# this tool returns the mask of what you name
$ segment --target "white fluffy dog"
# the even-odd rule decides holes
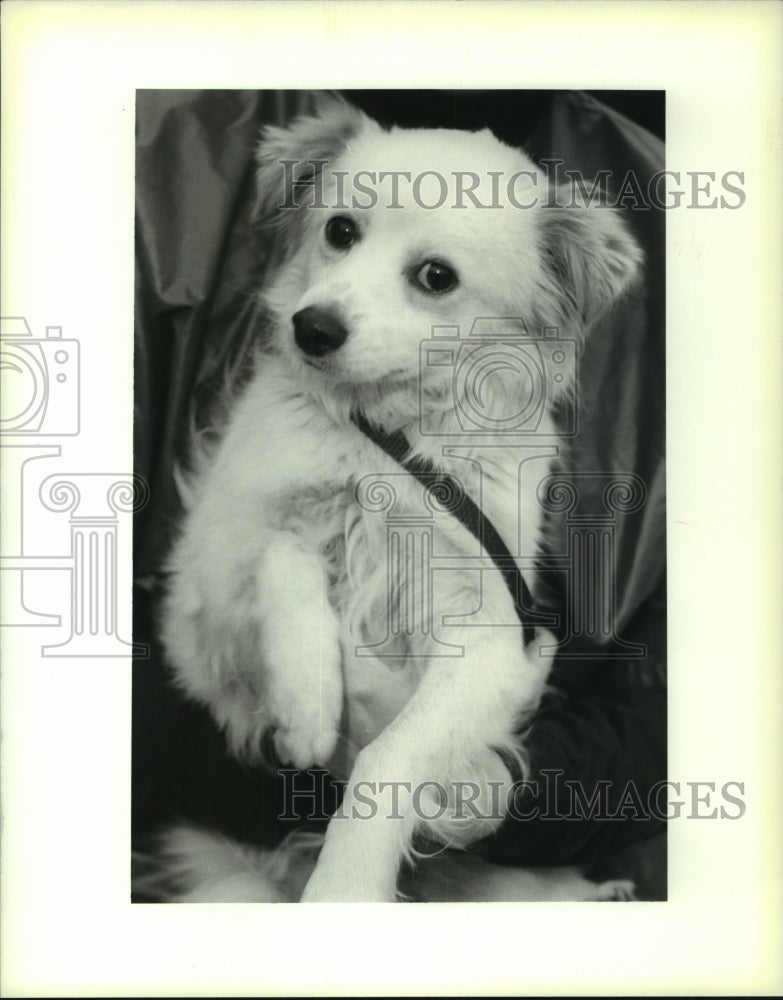
[[[350,770],[340,815],[332,821],[302,900],[394,900],[400,866],[419,833],[437,842],[464,845],[491,833],[502,819],[503,792],[524,760],[520,733],[535,711],[546,682],[554,639],[540,629],[526,646],[507,580],[466,528],[354,422],[358,413],[373,428],[405,434],[412,456],[457,479],[505,541],[530,587],[541,521],[536,489],[558,451],[551,410],[569,389],[568,342],[577,340],[634,279],[641,253],[614,212],[592,206],[548,203],[547,180],[526,156],[485,132],[384,128],[336,98],[285,129],[269,127],[260,146],[258,179],[263,216],[275,229],[283,260],[262,296],[274,320],[273,340],[260,351],[252,378],[236,402],[218,447],[188,485],[185,524],[171,559],[172,583],[164,611],[164,641],[181,688],[211,709],[235,753],[260,761],[264,737],[271,733],[278,757],[300,768],[341,763]],[[390,689],[380,733],[347,716],[355,691]],[[506,359],[483,367],[480,382],[459,376],[475,340],[478,364],[489,346]],[[473,789],[474,810],[456,809],[459,782]],[[427,537],[433,569],[420,569]],[[390,538],[402,538],[402,551],[390,552]],[[469,337],[478,318],[481,337]]]

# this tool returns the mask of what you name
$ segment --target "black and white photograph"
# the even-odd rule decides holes
[[[137,93],[136,471],[151,488],[135,534],[136,641],[154,650],[134,667],[134,780],[139,898],[181,901],[445,901],[666,899],[666,722],[664,96],[661,92],[406,91]]]
[[[2,762],[0,989],[5,996],[777,995],[783,985],[781,827],[781,365],[781,10],[775,3],[557,2],[103,2],[8,0],[2,7],[2,301],[0,311]]]

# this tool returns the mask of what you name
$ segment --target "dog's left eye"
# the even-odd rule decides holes
[[[455,272],[447,265],[434,261],[429,261],[422,266],[415,275],[416,282],[426,291],[437,294],[441,294],[451,290],[458,282]]]
[[[326,237],[329,243],[333,246],[340,249],[344,249],[351,246],[356,240],[358,235],[357,227],[353,220],[347,217],[339,216],[335,216],[327,222],[325,230]]]

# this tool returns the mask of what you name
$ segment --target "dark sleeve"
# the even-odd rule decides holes
[[[532,866],[568,864],[594,865],[663,830],[665,824],[666,732],[666,699],[664,691],[619,682],[616,691],[570,697],[555,696],[546,698],[527,744],[531,768],[529,784],[518,784],[504,825],[485,847],[494,861]]]

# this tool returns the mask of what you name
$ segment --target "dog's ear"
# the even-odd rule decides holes
[[[287,127],[269,125],[263,131],[257,150],[257,200],[253,223],[276,226],[285,241],[296,221],[298,210],[313,202],[316,190],[315,182],[327,163],[339,156],[351,138],[364,128],[375,124],[358,109],[337,94],[323,94],[316,98],[313,113],[298,117]]]
[[[559,301],[566,311],[562,318],[570,325],[586,330],[623,294],[639,275],[643,258],[642,251],[617,212],[607,207],[569,203],[567,198],[561,198],[561,205],[542,207],[543,247],[548,276],[563,297]]]

